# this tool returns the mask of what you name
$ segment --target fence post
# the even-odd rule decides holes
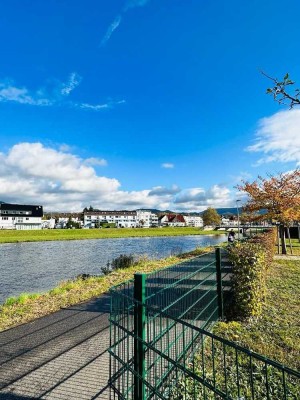
[[[144,344],[145,338],[145,305],[144,307],[145,300],[145,279],[146,275],[137,273],[134,276],[134,299],[138,302],[135,304],[134,315],[134,335],[135,333],[134,342],[134,369],[137,375],[134,375],[134,400],[145,400],[145,386],[144,382],[145,376],[145,348]]]
[[[223,291],[222,284],[221,265],[221,250],[220,248],[216,248],[216,270],[217,286],[218,300],[218,304],[219,318],[222,319],[224,318],[223,301]]]

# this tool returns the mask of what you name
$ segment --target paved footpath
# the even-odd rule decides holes
[[[0,333],[0,400],[52,399],[57,400],[78,400],[109,399],[109,391],[107,384],[109,373],[109,356],[107,351],[109,344],[109,322],[108,322],[110,299],[108,295],[104,295],[99,298],[68,308],[59,311],[31,322]]]

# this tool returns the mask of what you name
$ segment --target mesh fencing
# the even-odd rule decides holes
[[[135,276],[135,280],[129,281],[113,288],[111,292],[110,371],[111,398],[139,400],[154,399],[194,400],[199,399],[237,399],[241,400],[256,399],[267,400],[276,399],[295,400],[300,398],[299,374],[281,365],[210,333],[209,328],[220,316],[220,301],[228,302],[230,298],[230,267],[224,251],[222,253],[221,274],[217,277],[218,257],[212,252],[152,273]]]

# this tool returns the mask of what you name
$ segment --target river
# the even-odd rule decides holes
[[[6,244],[0,244],[0,304],[4,302],[6,298],[24,293],[37,293],[49,290],[63,280],[71,279],[82,273],[91,274],[101,274],[100,267],[105,265],[114,258],[122,254],[144,255],[156,259],[163,258],[171,255],[190,251],[198,247],[217,244],[225,240],[224,236],[205,235],[193,236],[158,237],[129,238],[61,241],[38,242]]]

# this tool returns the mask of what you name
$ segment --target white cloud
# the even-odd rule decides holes
[[[90,158],[89,158],[85,160],[85,164],[99,166],[105,166],[107,165],[107,161],[105,159],[101,159],[92,157]]]
[[[46,211],[79,211],[90,205],[97,208],[110,210],[115,209],[155,208],[162,209],[172,209],[176,211],[199,211],[204,209],[208,206],[221,207],[232,205],[230,189],[216,185],[207,190],[200,188],[192,188],[181,190],[176,184],[168,188],[161,186],[156,186],[151,189],[146,189],[138,191],[127,191],[121,190],[121,183],[116,179],[98,175],[92,165],[106,165],[106,160],[93,157],[83,159],[69,152],[65,146],[65,151],[45,146],[40,143],[20,143],[15,145],[6,153],[0,153],[0,200],[13,203],[42,204]]]
[[[106,45],[113,33],[119,26],[122,20],[122,15],[120,14],[118,15],[117,15],[113,21],[109,26],[104,36],[101,41],[100,46],[102,47]],[[130,9],[138,7],[142,7],[146,5],[150,0],[127,0],[123,9],[122,12],[124,14]]]
[[[82,79],[78,73],[74,72],[72,74],[71,72],[69,79],[67,83],[63,84],[63,86],[61,90],[61,94],[65,96],[68,96],[80,83]]]
[[[98,111],[102,109],[105,109],[110,108],[109,104],[107,103],[95,105],[92,105],[87,103],[83,103],[78,105],[80,109],[81,108],[84,109],[88,109],[96,111]]]
[[[230,207],[234,203],[230,189],[226,187],[218,185],[214,185],[207,190],[200,188],[192,188],[181,191],[174,199],[174,204],[178,205],[183,210],[190,210],[201,211],[208,207]]]
[[[256,136],[257,136],[256,143],[247,148],[248,151],[262,153],[265,155],[258,160],[258,164],[273,162],[281,162],[285,163],[290,162],[295,162],[298,167],[300,164],[300,109],[293,109],[291,110],[282,111],[275,114],[270,117],[264,118],[259,121],[259,125]]]
[[[243,171],[238,174],[240,175],[232,175],[231,178],[232,179],[234,183],[239,184],[243,181],[247,181],[253,178],[252,174],[249,173],[245,171]]]
[[[153,187],[151,191],[150,191],[148,195],[151,196],[160,196],[173,195],[178,193],[182,190],[176,185],[171,185],[173,186],[169,188],[162,186]]]
[[[85,160],[73,154],[45,146],[40,143],[20,143],[15,145],[6,153],[0,153],[0,200],[9,202],[33,204],[42,204],[46,210],[79,211],[90,204],[96,207],[105,209],[151,207],[162,205],[164,198],[157,196],[148,196],[151,190],[133,191],[120,191],[120,182],[116,179],[99,176],[91,165],[105,165],[105,160],[91,157]]]
[[[110,25],[107,30],[101,42],[101,46],[104,46],[110,38],[113,33],[118,27],[120,24],[122,19],[121,15],[118,15]]]
[[[146,5],[150,0],[128,0],[125,5],[124,10],[125,11],[126,11],[131,8],[140,7],[142,7]]]
[[[42,90],[40,90],[34,93],[30,93],[28,89],[24,87],[19,87],[15,86],[13,81],[9,81],[5,80],[6,81],[0,82],[0,102],[11,102],[23,104],[42,106],[48,106],[52,104],[52,100],[44,97],[44,94]]]
[[[110,100],[109,102],[102,104],[98,104],[94,105],[87,103],[83,103],[76,105],[80,108],[85,109],[89,109],[95,111],[99,111],[103,109],[110,109],[117,105],[126,103],[126,101],[125,100],[115,101]]]
[[[163,168],[168,169],[172,169],[176,166],[172,163],[162,163],[161,166]]]
[[[24,87],[17,87],[12,80],[6,80],[0,81],[0,102],[10,102],[35,106],[62,106],[75,108],[88,109],[94,111],[98,111],[112,108],[116,105],[125,103],[125,100],[110,100],[106,103],[93,105],[88,103],[76,103],[65,98],[71,94],[71,93],[80,83],[82,79],[76,72],[71,73],[67,82],[63,83],[56,81],[54,87],[50,90],[46,88],[40,88],[35,91],[30,91]]]
[[[70,146],[67,144],[64,143],[59,145],[59,150],[63,152],[70,152],[71,150],[71,146]]]

